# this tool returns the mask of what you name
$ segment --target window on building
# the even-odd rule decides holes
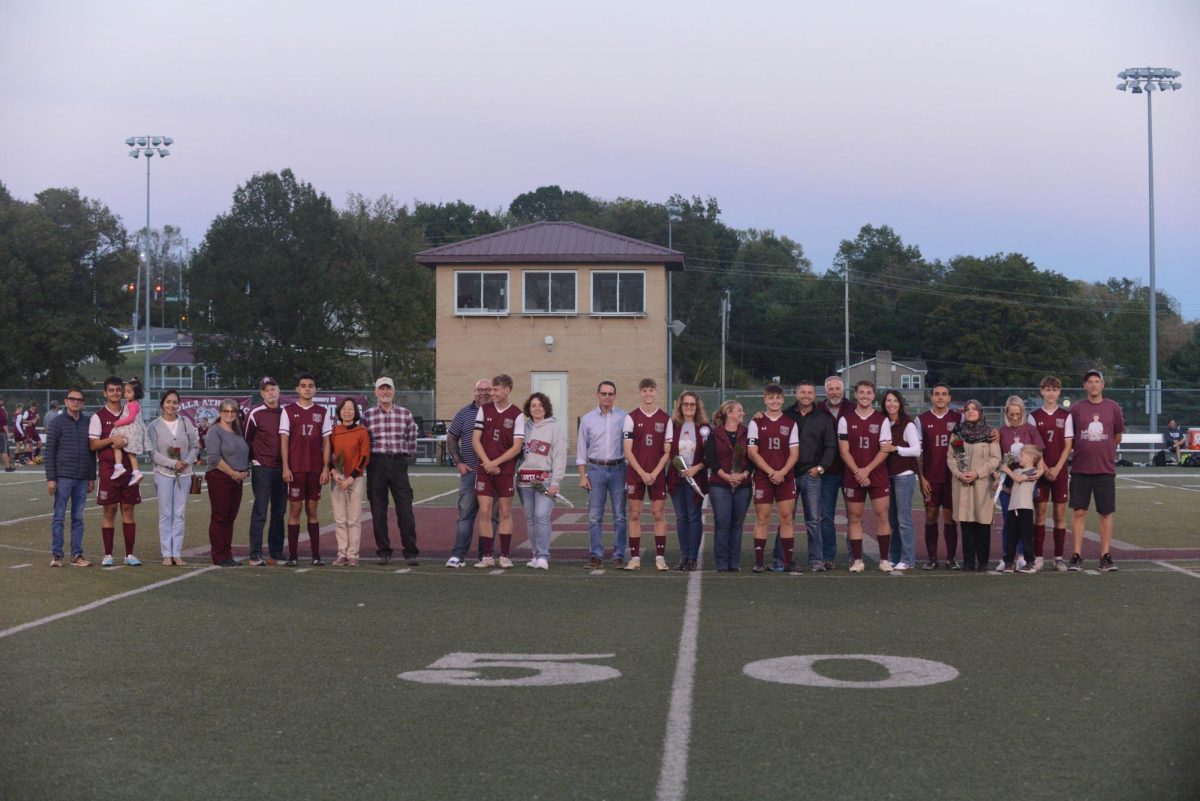
[[[576,272],[552,271],[538,272],[526,271],[523,273],[524,291],[524,300],[523,311],[528,314],[573,314],[577,312]]]
[[[912,388],[912,376],[908,374],[901,374],[900,379],[900,389],[908,389]]]
[[[462,271],[455,273],[455,293],[456,301],[455,310],[457,314],[508,314],[508,283],[509,277],[507,272],[474,272]]]
[[[912,389],[918,389],[922,388],[922,378],[920,374],[912,374]]]
[[[637,315],[645,313],[645,271],[630,272],[598,271],[592,273],[592,291],[591,310],[593,314],[614,315],[620,314]]]

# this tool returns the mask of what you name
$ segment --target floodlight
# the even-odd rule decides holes
[[[158,155],[161,157],[165,157],[171,154],[168,149],[160,147],[158,150]]]
[[[1116,89],[1120,91],[1127,91],[1127,82],[1123,82],[1116,85]]]
[[[138,145],[144,147],[147,143],[147,137],[136,137],[136,141]]]
[[[173,138],[167,136],[163,136],[162,140],[165,145],[169,146],[173,145]]]
[[[133,146],[135,141],[134,137],[130,137],[125,139],[125,144],[128,146]]]
[[[162,138],[159,136],[151,137],[151,144],[156,147],[162,144]]]

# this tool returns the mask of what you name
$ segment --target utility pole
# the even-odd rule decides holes
[[[727,288],[722,294],[721,303],[721,351],[719,404],[724,403],[725,399],[726,377],[726,344],[728,329],[729,314],[731,310],[730,303],[730,293]]]

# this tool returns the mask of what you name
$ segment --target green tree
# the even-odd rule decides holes
[[[265,373],[277,377],[286,388],[297,373],[312,372],[323,387],[352,386],[365,384],[368,370],[351,351],[361,333],[362,316],[352,276],[338,269],[340,219],[329,199],[286,169],[279,173],[260,173],[235,190],[230,211],[215,218],[193,262],[191,282],[193,316],[196,324],[196,351],[199,361],[216,366],[224,386],[248,386]]]
[[[117,337],[109,327],[123,321],[132,307],[132,298],[121,288],[133,278],[138,256],[128,245],[128,236],[118,220],[101,202],[82,197],[77,189],[48,189],[38,194],[33,204],[17,200],[0,183],[0,287],[0,341],[5,343],[0,356],[0,384],[57,387],[82,381],[78,369],[82,363],[93,359],[112,366],[119,360]]]
[[[412,214],[413,221],[424,231],[426,247],[434,247],[502,230],[505,226],[499,214],[481,209],[459,200],[449,203],[439,204],[416,202]]]
[[[602,211],[602,204],[593,199],[585,193],[577,191],[563,191],[558,185],[544,186],[516,197],[509,206],[509,213],[515,223],[521,225],[541,221],[568,221],[591,225],[595,225]]]

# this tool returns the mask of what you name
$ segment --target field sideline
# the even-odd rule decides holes
[[[360,568],[211,568],[206,558],[207,500],[188,504],[187,568],[159,566],[154,502],[138,509],[140,568],[48,569],[49,503],[39,470],[0,475],[0,760],[0,797],[5,799],[498,798],[726,799],[731,798],[1063,799],[1186,798],[1200,794],[1199,640],[1194,622],[1200,595],[1200,471],[1129,471],[1118,483],[1117,574],[968,575],[940,570],[893,577],[878,572],[783,575],[585,571],[586,498],[576,487],[568,492],[579,508],[557,510],[551,571],[527,571],[518,547],[514,571],[447,570],[441,566],[453,537],[454,474],[436,469],[414,468],[422,565],[375,565],[368,526]],[[85,552],[97,561],[98,513],[88,511]],[[234,541],[244,556],[249,491]],[[525,541],[519,512],[514,545]],[[672,529],[667,560],[678,556]]]

